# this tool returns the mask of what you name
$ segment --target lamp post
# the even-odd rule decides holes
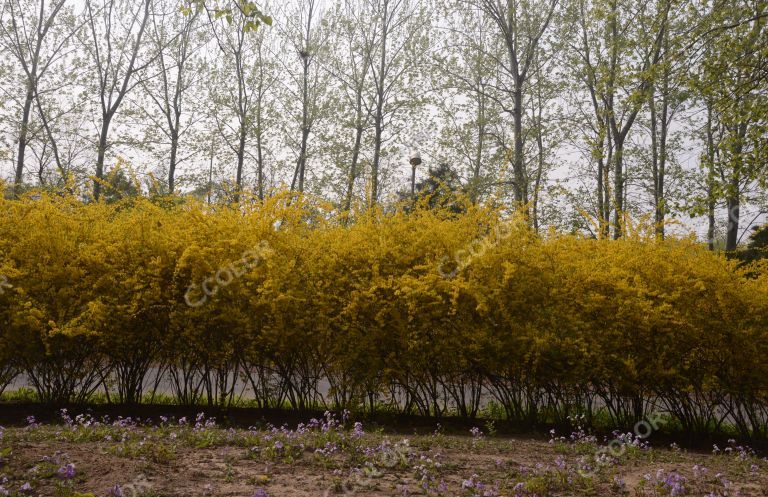
[[[412,196],[415,196],[415,181],[416,167],[422,163],[422,160],[418,151],[417,150],[413,150],[410,157],[410,163],[412,167],[411,188],[411,192]]]

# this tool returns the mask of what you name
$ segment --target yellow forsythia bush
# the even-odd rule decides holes
[[[667,411],[690,433],[718,429],[726,421],[748,435],[765,437],[768,421],[768,270],[763,266],[742,267],[688,239],[657,241],[638,232],[621,240],[597,240],[555,233],[535,235],[520,218],[487,207],[466,205],[463,213],[424,209],[366,212],[350,224],[324,202],[282,194],[261,202],[249,199],[236,206],[208,205],[191,200],[133,198],[115,203],[84,203],[71,197],[40,193],[17,200],[0,200],[0,390],[20,372],[45,402],[87,401],[94,392],[106,393],[109,402],[141,402],[157,392],[171,393],[178,402],[227,405],[245,394],[258,406],[306,409],[323,405],[368,410],[384,409],[438,416],[453,413],[472,419],[492,399],[511,419],[532,423],[559,421],[574,413],[607,416],[615,426],[625,426],[659,410]]]

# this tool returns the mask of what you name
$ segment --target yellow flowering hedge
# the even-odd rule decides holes
[[[509,418],[530,423],[561,421],[571,414],[606,414],[617,427],[629,425],[660,409],[669,413],[690,433],[717,429],[727,422],[748,435],[765,437],[768,426],[768,269],[757,265],[744,268],[688,239],[657,241],[639,231],[615,242],[558,234],[535,235],[522,220],[487,207],[468,205],[464,214],[424,209],[368,212],[349,224],[325,203],[281,194],[263,202],[246,201],[237,206],[207,205],[192,200],[132,198],[118,203],[83,203],[74,198],[42,193],[19,200],[0,200],[0,334],[0,391],[16,373],[22,373],[44,402],[86,402],[95,391],[106,394],[109,402],[138,403],[159,390],[170,393],[180,402],[227,405],[244,395],[261,407],[288,406],[295,409],[329,406],[441,416],[451,413],[472,419],[492,399]]]

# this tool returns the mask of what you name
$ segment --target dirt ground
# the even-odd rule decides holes
[[[160,426],[133,425],[125,421],[80,423],[5,429],[0,442],[0,496],[115,497],[196,497],[209,496],[266,497],[354,495],[375,497],[413,495],[498,497],[502,496],[637,495],[768,496],[768,461],[737,444],[709,454],[687,452],[676,448],[649,448],[637,440],[609,447],[588,438],[571,437],[548,441],[491,437],[478,430],[466,436],[429,435],[408,437],[366,432],[363,427],[321,422],[309,427],[241,430],[220,428],[212,424],[180,425],[172,420]]]

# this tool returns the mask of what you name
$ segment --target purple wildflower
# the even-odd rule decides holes
[[[70,417],[66,408],[62,408],[60,411],[60,415],[62,419],[67,426],[72,426],[73,422],[72,418]]]
[[[626,486],[625,482],[624,481],[620,476],[616,475],[615,475],[613,479],[613,482],[614,486],[620,490],[624,490]]]
[[[69,463],[64,466],[60,467],[57,472],[57,476],[61,479],[66,480],[70,480],[74,478],[76,473],[75,468],[75,464]]]
[[[124,494],[121,487],[120,486],[116,484],[116,485],[109,489],[108,493],[107,494],[108,497],[124,497]]]
[[[686,494],[685,482],[686,484],[686,478],[675,472],[671,472],[663,481],[663,486],[669,490],[669,495],[674,497]]]
[[[364,434],[363,426],[361,422],[355,422],[352,433],[352,438],[358,439],[362,437]]]

